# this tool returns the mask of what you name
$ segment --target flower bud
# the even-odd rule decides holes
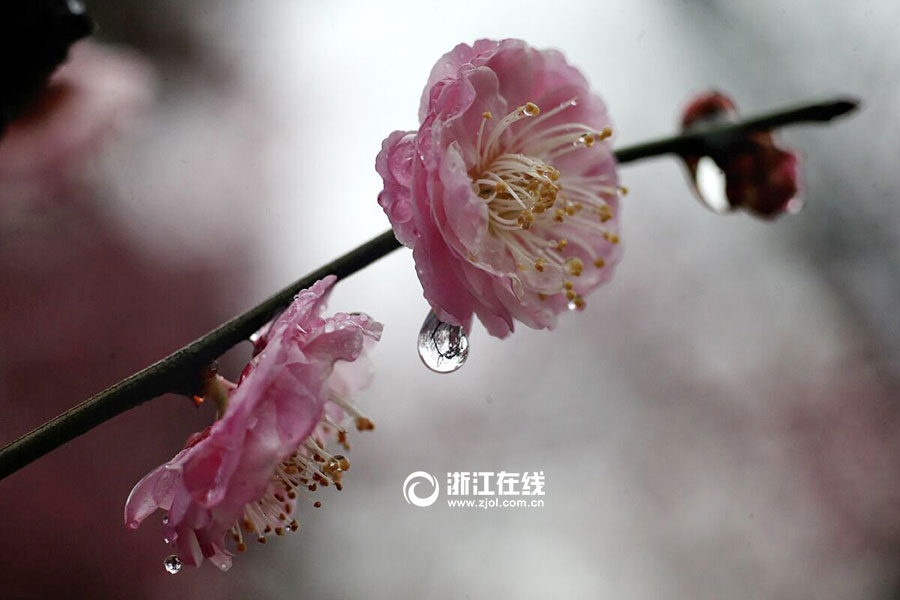
[[[740,208],[762,218],[773,218],[785,212],[796,213],[801,207],[800,159],[797,153],[777,146],[770,131],[758,131],[707,146],[705,154],[684,155],[684,159],[690,173],[693,186],[701,202],[719,213]],[[736,122],[738,113],[733,100],[719,92],[713,91],[698,96],[688,104],[682,115],[682,131],[686,133],[694,132],[710,126]]]

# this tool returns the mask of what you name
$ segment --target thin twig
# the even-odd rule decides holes
[[[247,339],[291,301],[295,294],[328,274],[333,274],[342,280],[401,246],[389,230],[293,283],[258,305],[168,356],[88,399],[12,442],[0,450],[0,480],[51,451],[112,418],[151,399],[169,392],[190,393],[195,388],[198,375],[208,364],[237,344]],[[704,148],[717,147],[748,132],[804,122],[826,121],[857,108],[857,101],[848,99],[839,99],[776,112],[727,125],[711,127],[694,133],[653,141],[616,151],[617,162],[622,163],[665,154],[687,155],[693,153],[702,154]]]
[[[737,139],[751,131],[767,130],[782,126],[808,122],[826,122],[856,109],[859,105],[859,101],[851,98],[838,98],[829,101],[799,106],[795,108],[771,113],[747,119],[728,125],[702,128],[689,134],[666,138],[632,146],[615,152],[618,162],[622,163],[650,156],[673,154],[683,156],[693,154],[702,155],[707,148],[720,148],[731,140]]]

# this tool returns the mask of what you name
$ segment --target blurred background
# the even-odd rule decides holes
[[[456,374],[439,376],[423,368],[416,353],[416,335],[427,310],[408,250],[396,252],[336,287],[329,309],[366,311],[386,325],[375,353],[376,382],[359,402],[378,429],[356,436],[344,492],[324,494],[320,511],[301,509],[302,534],[252,548],[225,574],[208,565],[171,576],[162,569],[167,549],[156,517],[133,533],[122,526],[122,506],[135,481],[180,450],[187,435],[209,424],[214,410],[171,395],[124,414],[0,483],[2,598],[435,598],[900,598],[900,318],[900,213],[897,157],[900,153],[900,4],[890,1],[727,2],[723,1],[437,2],[86,0],[100,29],[90,42],[79,42],[60,77],[69,82],[65,119],[47,105],[0,141],[0,431],[4,443],[194,338],[291,281],[386,229],[373,160],[383,138],[394,129],[414,129],[420,93],[433,63],[456,43],[517,36],[537,47],[556,47],[581,68],[611,109],[619,147],[675,132],[681,108],[696,93],[714,86],[732,95],[745,115],[843,93],[862,97],[863,111],[831,125],[789,128],[779,138],[805,155],[806,208],[770,224],[741,213],[718,217],[694,201],[681,164],[664,157],[624,166],[623,260],[613,281],[590,297],[584,313],[565,315],[555,333],[522,329],[502,343],[475,326],[468,363]],[[405,476],[419,469],[441,476],[448,471],[540,471],[547,477],[544,509],[475,510],[409,506],[400,493]],[[224,362],[233,375],[250,353],[246,344]]]

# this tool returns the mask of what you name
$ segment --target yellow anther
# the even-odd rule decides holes
[[[576,277],[580,276],[583,270],[583,262],[577,257],[570,257],[565,260],[566,269],[569,274]]]
[[[483,118],[486,119],[492,119],[493,117],[492,113],[490,111],[486,111],[482,113]]]
[[[535,261],[534,265],[535,269],[539,272],[543,272],[544,270],[544,266],[546,262],[543,258],[539,258]]]
[[[566,215],[565,211],[561,209],[557,209],[554,211],[553,220],[556,222],[563,222]]]
[[[575,299],[578,295],[573,291],[568,289],[565,293],[567,300],[571,300]]]
[[[560,251],[564,250],[568,244],[568,240],[564,238],[564,239],[559,240],[556,245],[556,249]]]
[[[600,140],[603,140],[609,138],[612,134],[613,133],[611,128],[607,127],[605,128],[599,132]]]
[[[574,284],[572,281],[566,280],[564,283],[564,289],[568,290],[572,290],[574,288]]]
[[[528,230],[535,219],[534,215],[530,209],[526,209],[520,213],[517,219],[517,222],[523,230]]]
[[[598,258],[593,263],[595,267],[599,268],[603,268],[605,265],[605,260],[602,258]]]
[[[603,236],[608,242],[612,244],[616,244],[620,241],[618,235],[612,233],[606,232],[604,232]]]

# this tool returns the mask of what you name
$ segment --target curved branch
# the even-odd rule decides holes
[[[401,246],[389,230],[296,281],[256,306],[166,357],[86,400],[0,449],[0,480],[51,451],[108,420],[155,397],[171,392],[191,394],[196,385],[197,377],[206,366],[237,344],[247,339],[290,302],[296,293],[330,273],[342,280]],[[826,121],[855,109],[858,104],[855,100],[841,98],[831,101],[801,106],[722,126],[716,126],[688,134],[658,140],[618,150],[615,154],[619,164],[665,154],[703,154],[704,150],[753,131],[804,122]]]

